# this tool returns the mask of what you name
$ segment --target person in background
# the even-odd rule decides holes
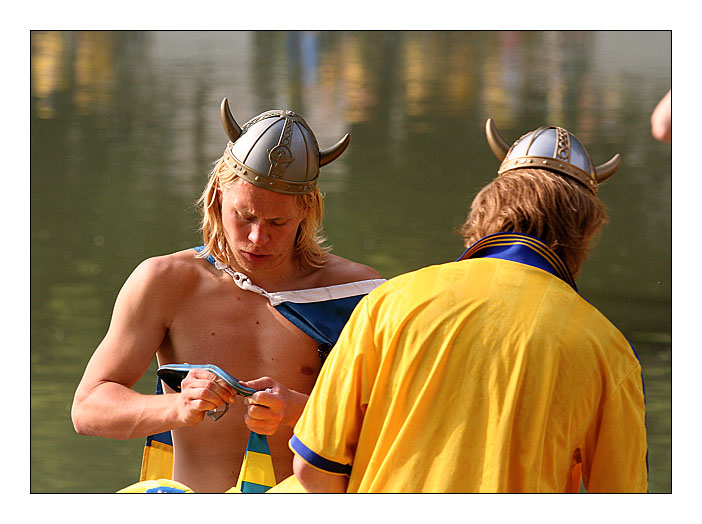
[[[239,128],[224,98],[219,112],[229,141],[222,157],[216,162],[200,201],[203,208],[203,246],[145,260],[137,267],[118,294],[109,330],[90,360],[75,394],[71,415],[77,433],[125,440],[148,436],[141,481],[169,478],[196,492],[223,492],[235,485],[251,430],[267,437],[277,480],[292,476],[292,454],[286,446],[328,351],[358,300],[383,281],[374,269],[331,254],[321,233],[323,202],[317,183],[320,168],[338,158],[349,144],[348,134],[330,149],[320,151],[311,129],[299,115],[285,110],[266,111]],[[143,395],[132,389],[156,356],[159,366],[186,363],[191,367],[175,391],[165,387],[165,394]],[[219,418],[235,399],[235,391],[215,373],[199,365],[211,365],[250,381],[240,383],[259,392],[232,405],[233,416]],[[305,307],[314,309],[313,318],[308,318]]]
[[[653,137],[657,140],[672,143],[672,90],[669,90],[659,102],[651,115],[651,132]]]
[[[597,195],[599,184],[614,174],[621,162],[619,154],[597,168],[578,139],[562,127],[542,127],[526,134],[509,148],[490,119],[485,126],[489,144],[501,163],[497,177],[477,194],[461,231],[467,250],[457,261],[431,266],[396,277],[364,297],[354,311],[315,386],[291,438],[296,478],[308,492],[578,492],[582,485],[588,492],[645,492],[648,486],[644,391],[640,361],[624,336],[609,320],[578,293],[575,281],[591,244],[607,220],[607,211]]]

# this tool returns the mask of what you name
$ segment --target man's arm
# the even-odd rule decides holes
[[[201,421],[207,411],[234,399],[231,391],[212,381],[209,372],[191,373],[183,382],[182,393],[178,395],[143,395],[131,389],[147,370],[164,338],[169,324],[170,305],[177,299],[173,286],[169,285],[169,263],[161,257],[148,260],[141,264],[128,279],[117,298],[110,326],[105,337],[91,358],[75,394],[71,414],[76,431],[81,434],[120,439],[141,437],[184,426],[193,425]]]
[[[651,118],[651,131],[652,135],[656,140],[668,142],[672,142],[672,105],[671,90],[660,101],[652,113]]]
[[[324,472],[309,465],[296,454],[293,461],[293,468],[296,478],[308,493],[345,493],[348,485],[348,478],[344,475],[332,474]]]
[[[582,468],[584,488],[589,492],[602,493],[633,493],[646,492],[648,487],[647,442],[645,422],[645,407],[641,369],[637,366],[628,375],[613,394],[604,403],[598,420],[590,436]]]

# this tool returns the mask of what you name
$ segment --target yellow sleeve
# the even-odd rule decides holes
[[[583,457],[583,485],[588,492],[611,493],[633,493],[646,492],[648,487],[647,443],[646,438],[644,393],[640,366],[629,373],[615,393],[606,400],[601,409],[598,426],[589,437]]]
[[[354,310],[331,353],[324,365],[302,415],[295,426],[290,448],[309,464],[327,473],[349,475],[365,412],[378,364],[374,341],[373,324],[369,314],[369,297],[365,296]]]

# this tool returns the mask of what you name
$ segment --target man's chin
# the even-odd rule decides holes
[[[247,274],[260,272],[271,268],[274,264],[271,255],[258,256],[249,254],[241,254],[235,258],[236,264],[240,267],[240,271]]]

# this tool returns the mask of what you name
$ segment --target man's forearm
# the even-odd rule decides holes
[[[172,429],[178,426],[173,407],[173,399],[171,395],[142,395],[120,384],[109,382],[105,382],[94,387],[89,393],[77,392],[72,408],[71,414],[75,429],[79,434],[124,440],[134,438],[144,437]]]

